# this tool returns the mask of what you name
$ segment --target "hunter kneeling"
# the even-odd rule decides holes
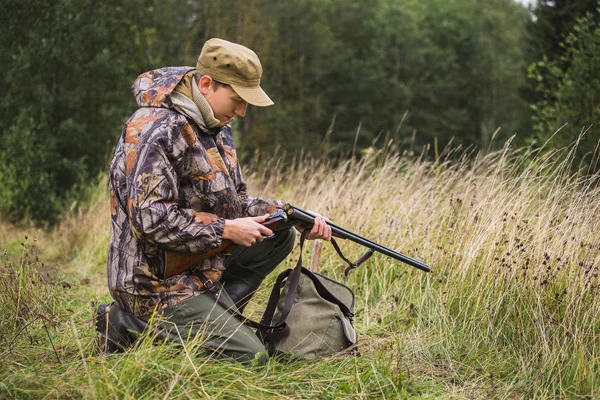
[[[139,76],[132,87],[139,108],[125,124],[110,167],[109,185],[111,198],[112,230],[108,253],[108,286],[115,303],[99,305],[96,325],[104,352],[124,351],[146,329],[152,317],[160,338],[181,343],[202,334],[207,353],[242,361],[252,360],[259,354],[266,354],[265,348],[250,327],[243,324],[239,315],[262,282],[292,250],[296,234],[292,228],[274,233],[262,224],[267,216],[283,206],[283,202],[249,197],[236,154],[232,130],[229,124],[236,116],[244,117],[249,104],[262,107],[274,104],[260,86],[262,67],[257,55],[246,47],[220,39],[209,39],[203,47],[195,67],[169,67],[146,72]],[[307,238],[331,240],[331,229],[319,215]]]

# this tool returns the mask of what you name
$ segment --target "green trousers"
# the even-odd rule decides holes
[[[248,248],[239,245],[225,261],[226,270],[219,285],[219,294],[227,308],[218,303],[214,294],[207,292],[187,300],[175,306],[165,309],[153,325],[168,334],[169,340],[184,343],[198,336],[202,336],[202,345],[208,353],[217,357],[233,359],[239,361],[249,361],[256,358],[262,363],[268,359],[266,350],[251,328],[243,324],[240,319],[232,314],[231,310],[242,310],[264,279],[292,251],[296,234],[294,228],[278,232],[273,238],[267,239]],[[143,317],[144,322],[148,323],[151,317]]]

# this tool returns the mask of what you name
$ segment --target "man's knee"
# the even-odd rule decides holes
[[[283,230],[276,232],[275,237],[269,239],[270,243],[266,244],[271,248],[268,252],[266,258],[272,261],[268,264],[272,264],[268,272],[269,273],[292,252],[297,234],[296,228],[292,228]],[[266,241],[262,243],[268,242]]]
[[[293,249],[297,233],[296,229],[292,227],[292,228],[279,231],[276,233],[275,240],[278,240],[278,244],[281,248],[281,251],[285,253],[286,255],[290,253]]]
[[[246,343],[247,348],[242,351],[226,351],[221,354],[219,358],[232,359],[239,362],[246,363],[256,363],[259,365],[263,365],[267,363],[269,359],[268,351],[266,349],[261,343],[256,344],[250,343]]]

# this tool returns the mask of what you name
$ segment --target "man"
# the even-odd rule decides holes
[[[136,339],[135,333],[151,330],[160,338],[184,342],[202,333],[205,348],[218,355],[244,361],[266,351],[250,328],[233,315],[242,311],[263,280],[292,250],[295,234],[294,230],[274,233],[260,223],[284,203],[249,197],[236,154],[230,122],[237,116],[243,117],[249,104],[262,107],[274,104],[260,86],[262,67],[257,55],[246,47],[220,39],[206,41],[195,67],[172,67],[155,70],[140,75],[132,87],[139,108],[126,123],[111,164],[109,182],[111,205],[112,228],[108,254],[108,285],[115,303],[99,306],[97,327],[108,352],[124,348]],[[307,238],[331,239],[331,229],[320,215]],[[169,276],[169,265],[198,256],[182,273]],[[208,255],[228,241],[235,245],[226,252]],[[206,291],[218,280],[219,294]],[[215,295],[223,299],[217,303]]]

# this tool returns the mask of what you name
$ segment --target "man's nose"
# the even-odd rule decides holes
[[[234,113],[240,116],[240,117],[244,117],[246,112],[248,103],[244,102],[242,103],[237,105],[235,109],[234,108]]]

